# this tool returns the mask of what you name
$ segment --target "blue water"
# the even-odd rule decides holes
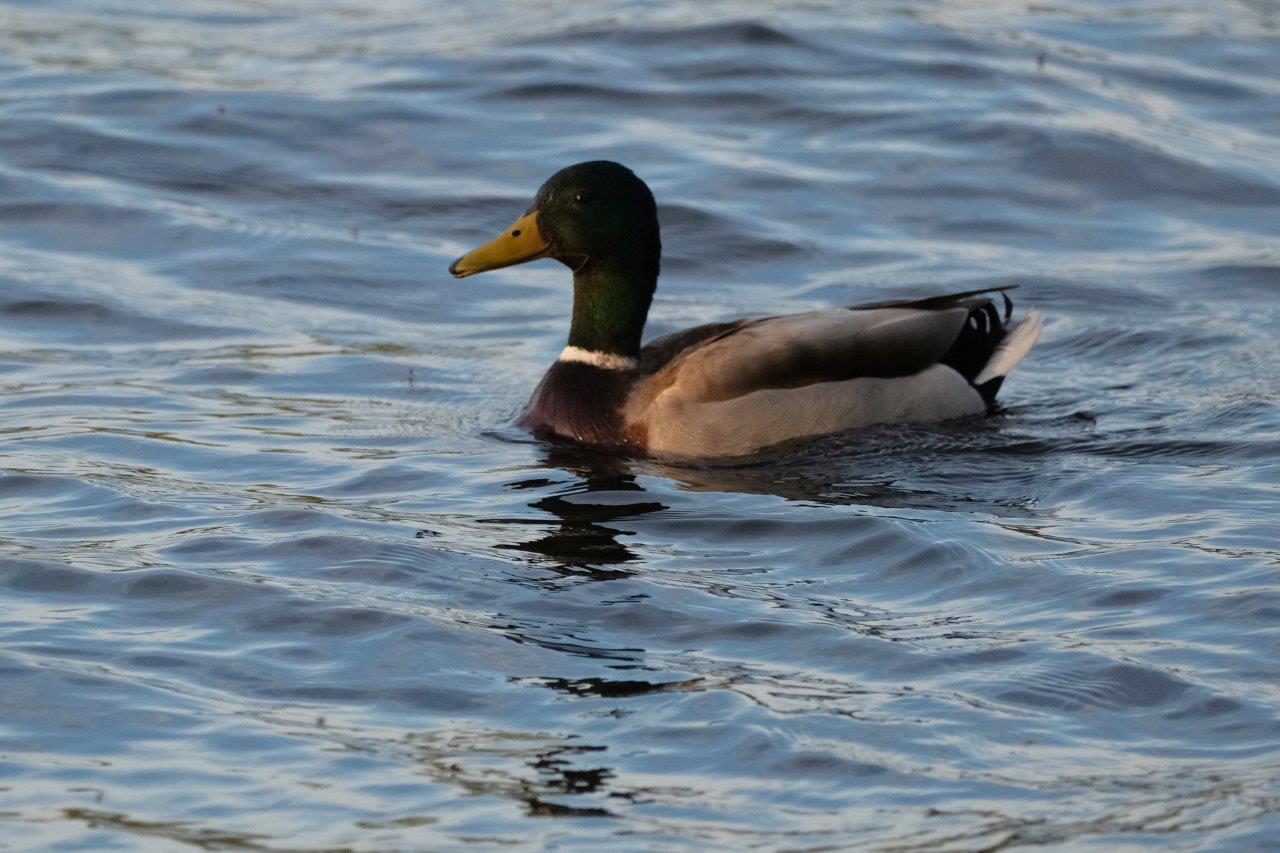
[[[1276,849],[1280,817],[1280,5],[1272,0],[1006,3],[638,3],[217,0],[174,4],[33,0],[0,4],[0,848],[80,849],[958,849],[1034,846]],[[622,160],[648,181],[659,199],[666,256],[649,334],[718,319],[1018,282],[1018,304],[1046,312],[1046,336],[1001,393],[1007,410],[992,419],[844,434],[713,467],[604,457],[541,444],[510,425],[567,332],[568,274],[550,261],[454,282],[446,264],[514,218],[553,170],[592,157]]]

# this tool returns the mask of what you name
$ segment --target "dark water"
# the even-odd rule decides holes
[[[1280,4],[1273,2],[859,4],[592,4],[207,2],[175,5],[36,0],[0,4],[0,847],[430,850],[451,847],[980,849],[1035,845],[1276,848],[1280,826]],[[659,195],[667,256],[650,333],[719,318],[1016,282],[1050,322],[1041,344],[1005,387],[1006,413],[989,421],[871,430],[714,467],[677,467],[554,450],[509,426],[567,329],[567,274],[551,261],[455,283],[447,261],[509,221],[556,167],[599,156],[631,164]]]

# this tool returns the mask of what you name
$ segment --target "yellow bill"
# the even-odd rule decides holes
[[[510,266],[543,257],[549,251],[549,246],[540,234],[537,222],[537,210],[527,213],[518,219],[494,240],[471,251],[454,261],[449,270],[453,276],[460,278],[481,272]]]

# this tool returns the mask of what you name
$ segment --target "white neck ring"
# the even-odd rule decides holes
[[[558,361],[565,362],[579,362],[610,370],[629,370],[637,367],[637,359],[628,356],[585,349],[574,346],[566,346],[559,356]]]

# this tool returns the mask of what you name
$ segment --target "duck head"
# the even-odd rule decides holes
[[[647,185],[625,166],[609,161],[590,161],[561,169],[542,185],[529,209],[493,240],[458,258],[448,269],[457,278],[547,257],[560,261],[574,272],[574,309],[568,344],[579,349],[633,358],[638,355],[642,330],[657,280],[661,253],[656,203]]]

